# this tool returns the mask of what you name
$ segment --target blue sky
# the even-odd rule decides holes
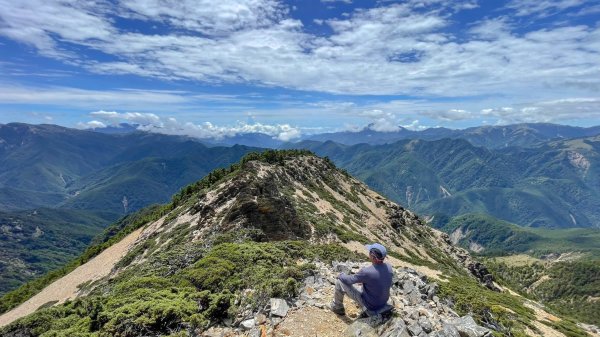
[[[263,132],[287,141],[304,134],[338,130],[358,130],[368,125],[378,131],[392,131],[401,126],[416,129],[439,126],[454,128],[526,122],[549,122],[583,126],[600,125],[600,2],[581,0],[496,1],[470,0],[346,1],[206,0],[124,0],[106,1],[0,0],[0,122],[52,123],[72,127],[98,127],[122,122],[137,123],[147,130],[216,138],[242,132]]]

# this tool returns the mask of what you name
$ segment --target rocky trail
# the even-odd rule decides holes
[[[349,299],[345,297],[346,316],[339,316],[329,310],[329,304],[333,298],[335,275],[341,272],[351,273],[357,271],[366,264],[333,262],[333,266],[318,265],[319,272],[305,279],[303,288],[298,298],[293,302],[273,298],[264,310],[256,313],[248,313],[237,322],[226,322],[230,327],[209,329],[202,335],[211,337],[234,336],[264,337],[269,336],[282,337],[286,336],[303,337],[347,336],[351,337],[366,336],[439,337],[443,336],[456,337],[464,336],[473,337],[491,336],[490,330],[476,324],[471,316],[460,316],[456,313],[436,295],[438,285],[434,282],[428,282],[428,277],[410,268],[395,268],[394,282],[390,302],[395,307],[392,315],[361,318],[361,310]]]

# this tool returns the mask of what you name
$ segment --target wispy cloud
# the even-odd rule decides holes
[[[533,15],[543,17],[556,14],[566,9],[574,7],[579,7],[587,3],[592,3],[592,1],[586,0],[539,0],[535,1],[523,0],[512,0],[506,7],[516,10],[516,15],[521,16]]]
[[[32,87],[16,86],[12,84],[0,84],[0,101],[5,104],[35,104],[54,105],[78,107],[116,106],[141,109],[151,106],[155,109],[162,107],[166,109],[170,106],[189,102],[190,98],[185,96],[185,93],[176,91],[144,90],[125,89],[117,90],[90,90],[62,87]]]

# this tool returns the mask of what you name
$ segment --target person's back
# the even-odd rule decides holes
[[[382,245],[378,244],[365,246],[368,250],[372,265],[361,269],[358,273],[352,275],[340,274],[336,283],[336,290],[331,307],[333,311],[339,314],[345,314],[343,303],[343,299],[344,293],[350,297],[369,312],[376,312],[385,307],[390,296],[390,291],[392,284],[393,274],[393,270],[391,266],[383,261],[386,256],[386,250]],[[362,283],[362,289],[357,288],[352,284]]]
[[[373,265],[366,267],[361,270],[366,276],[363,282],[363,290],[362,297],[365,303],[366,308],[370,310],[375,311],[385,306],[390,296],[390,290],[392,285],[393,271],[391,266],[385,262],[381,264]]]

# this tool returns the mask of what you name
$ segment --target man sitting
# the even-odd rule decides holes
[[[386,255],[386,248],[378,242],[370,245],[366,245],[372,265],[362,268],[357,274],[347,275],[344,273],[340,273],[336,281],[334,299],[331,305],[331,310],[335,313],[341,315],[345,315],[345,310],[343,304],[344,295],[348,296],[356,302],[363,308],[368,315],[375,315],[381,312],[385,308],[390,295],[390,291],[392,284],[393,271],[391,266],[384,262]],[[355,287],[356,283],[362,283],[362,289]]]

